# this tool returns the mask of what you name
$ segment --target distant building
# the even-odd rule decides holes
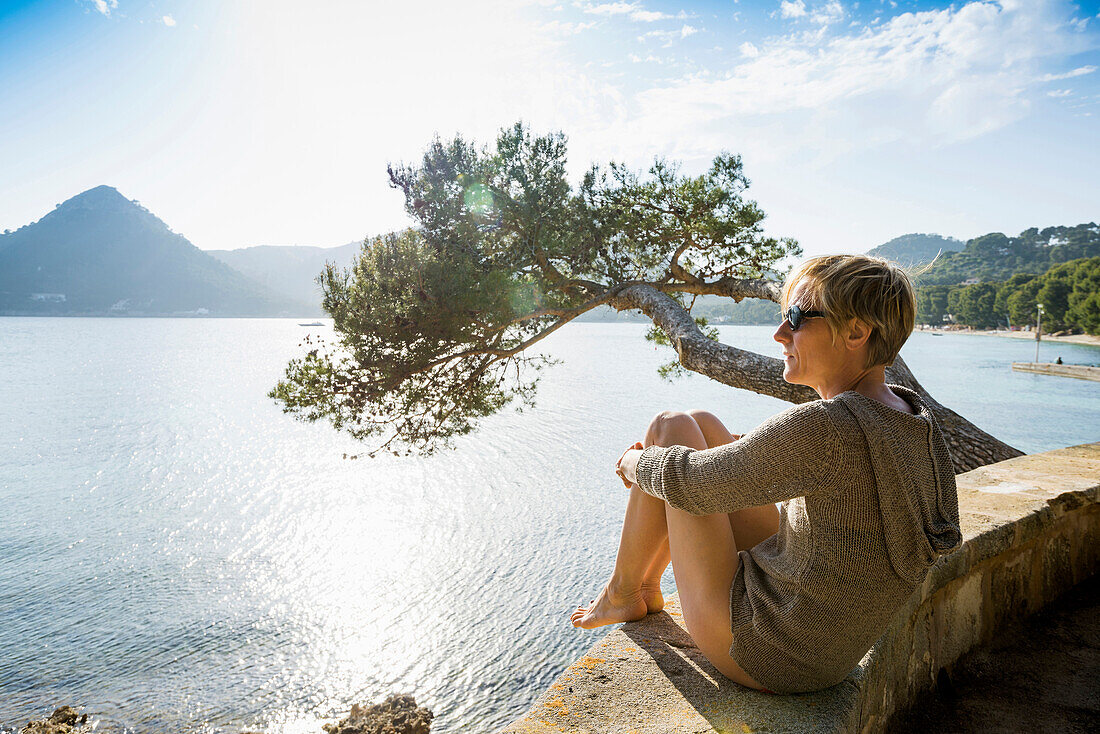
[[[61,303],[66,301],[66,295],[61,293],[33,293],[29,296],[33,301]]]
[[[967,286],[968,285],[978,284],[980,282],[980,278],[972,277],[961,282],[959,285]]]

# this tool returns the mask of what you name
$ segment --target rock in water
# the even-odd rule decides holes
[[[381,703],[364,708],[357,704],[353,705],[349,716],[336,724],[325,724],[322,729],[328,734],[429,734],[433,715],[431,711],[417,707],[414,697],[407,695],[393,695]]]
[[[55,710],[48,719],[30,722],[21,730],[22,734],[83,734],[92,730],[85,726],[88,718],[87,714],[80,715],[75,709],[69,706],[64,706]]]

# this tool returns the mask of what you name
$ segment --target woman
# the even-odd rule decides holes
[[[784,380],[813,388],[822,399],[789,408],[744,436],[731,435],[716,417],[704,411],[660,413],[650,424],[644,440],[623,453],[616,471],[631,490],[614,572],[594,603],[573,613],[573,626],[588,628],[637,619],[662,609],[660,578],[671,559],[686,627],[703,655],[722,673],[745,687],[787,694],[822,689],[842,681],[886,628],[893,615],[923,579],[937,556],[957,548],[961,538],[951,456],[930,410],[914,391],[885,383],[885,374],[914,326],[915,297],[907,275],[894,265],[878,258],[845,255],[811,259],[792,272],[782,290],[783,321],[773,336],[784,352]]]

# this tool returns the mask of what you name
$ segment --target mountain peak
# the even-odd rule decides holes
[[[916,266],[931,262],[942,253],[963,250],[964,243],[957,239],[936,234],[911,233],[897,237],[868,251],[867,254],[892,260],[906,267]]]
[[[110,218],[144,222],[146,226],[150,226],[170,231],[166,224],[138,202],[127,198],[112,186],[98,185],[57,204],[54,209],[43,217],[40,221],[70,220],[75,217],[82,220],[87,217],[100,218],[105,216]]]
[[[217,315],[276,315],[284,311],[309,311],[309,307],[274,294],[196,247],[137,202],[129,200],[113,187],[100,185],[69,198],[39,220],[5,236],[0,255],[0,313],[33,314],[161,315],[207,313]]]
[[[97,207],[106,205],[133,204],[130,200],[126,199],[116,188],[106,185],[100,185],[87,190],[63,202],[60,207],[76,206],[84,208],[89,207]]]

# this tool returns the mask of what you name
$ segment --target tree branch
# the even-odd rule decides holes
[[[662,291],[667,293],[676,292],[700,295],[717,295],[731,298],[738,303],[745,298],[755,298],[779,302],[781,289],[779,285],[767,279],[740,279],[728,277],[724,277],[718,280],[710,282],[702,281],[695,283],[670,283],[657,286]]]
[[[511,349],[497,349],[486,347],[477,347],[441,357],[429,363],[411,374],[417,374],[444,363],[473,356],[488,355],[496,357],[497,361],[514,356],[525,350],[582,314],[601,304],[610,302],[619,289],[614,289],[592,299],[572,309],[562,310],[546,309],[529,313],[515,319],[507,325],[509,326],[542,316],[553,315],[559,318],[552,325]]]
[[[949,447],[957,474],[989,464],[1020,456],[1024,453],[992,436],[949,408],[939,403],[919,382],[899,355],[893,365],[886,370],[887,382],[908,387],[919,394],[933,412]]]
[[[779,398],[795,404],[817,399],[816,393],[808,388],[787,383],[782,379],[783,363],[779,359],[765,356],[713,341],[704,335],[688,312],[667,294],[648,284],[636,284],[626,288],[609,300],[609,305],[620,311],[634,309],[643,311],[667,336],[678,354],[680,363],[687,369],[703,374],[727,385]]]
[[[679,263],[679,257],[694,244],[689,238],[675,250],[671,257],[669,271],[671,275],[689,284],[694,285],[703,284],[703,280],[690,272]]]

